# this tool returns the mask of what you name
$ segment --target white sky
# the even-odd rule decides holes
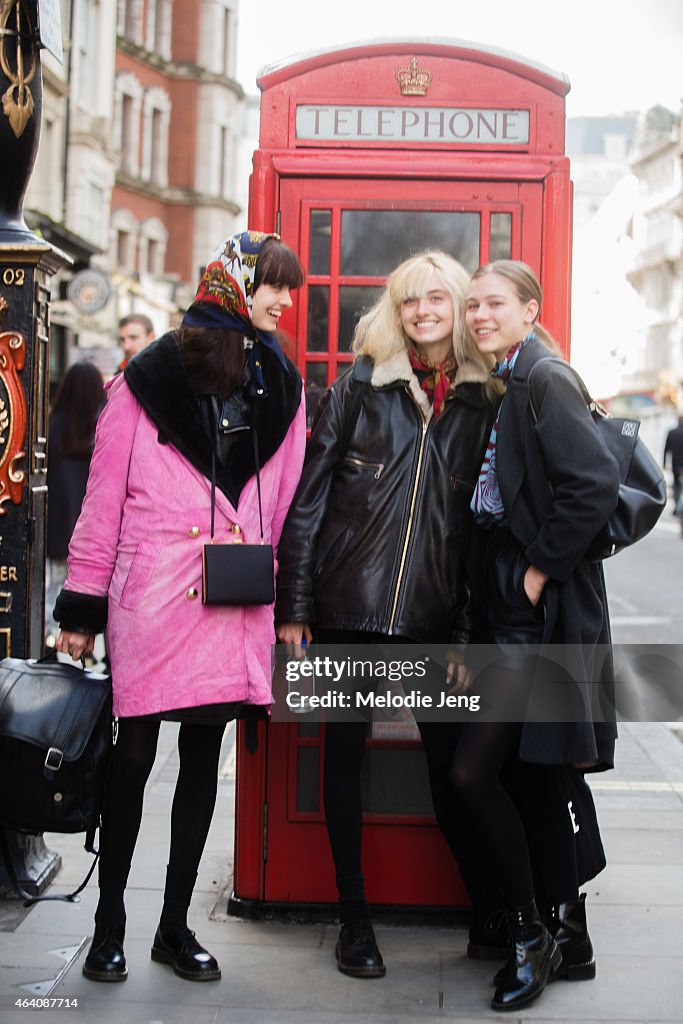
[[[237,78],[248,93],[257,93],[256,76],[259,69],[284,57],[365,39],[414,36],[462,39],[507,49],[568,74],[573,87],[567,98],[567,116],[596,115],[646,109],[659,102],[677,112],[683,97],[683,0],[491,0],[337,0],[240,0]]]

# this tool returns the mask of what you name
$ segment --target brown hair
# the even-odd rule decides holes
[[[104,383],[101,373],[93,363],[82,361],[74,364],[67,370],[58,387],[52,406],[51,413],[61,413],[64,426],[59,447],[59,454],[63,456],[78,457],[89,456],[92,452],[93,440],[97,419],[105,401]]]
[[[472,281],[491,274],[498,275],[506,279],[512,286],[518,298],[523,304],[533,300],[538,303],[539,310],[537,318],[540,314],[543,295],[540,283],[535,273],[530,266],[521,261],[506,259],[500,259],[480,266],[472,276]],[[533,324],[533,331],[540,341],[554,353],[560,355],[560,349],[557,343],[543,326],[536,319]]]
[[[118,327],[121,328],[130,324],[140,324],[148,334],[154,334],[154,326],[152,321],[147,315],[139,313],[132,313],[125,316],[119,320]]]
[[[177,332],[183,363],[193,389],[197,394],[206,394],[217,393],[223,397],[227,397],[241,385],[244,373],[245,355],[243,336],[240,332],[228,329],[197,327],[180,327]]]
[[[302,285],[305,279],[305,274],[298,258],[294,251],[278,239],[273,237],[268,237],[261,248],[256,261],[254,280],[254,291],[264,284],[276,287],[287,286],[292,289],[296,289]]]

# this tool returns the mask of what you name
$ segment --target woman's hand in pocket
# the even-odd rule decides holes
[[[525,593],[530,603],[535,607],[540,600],[545,586],[549,579],[548,575],[531,564],[525,572],[523,583]]]

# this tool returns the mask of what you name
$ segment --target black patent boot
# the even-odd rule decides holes
[[[561,954],[555,941],[541,919],[534,900],[530,903],[511,912],[510,919],[512,942],[512,951],[499,980],[491,1003],[492,1009],[500,1011],[513,1011],[528,1005],[539,997],[545,988],[551,975],[558,969],[561,963]]]
[[[128,974],[123,947],[125,929],[124,925],[96,925],[93,939],[82,970],[85,977],[91,980],[105,982],[120,982],[126,980]]]
[[[546,917],[546,923],[562,955],[562,963],[553,976],[553,981],[557,978],[572,981],[593,979],[596,975],[596,966],[592,944],[587,930],[585,900],[587,895],[583,894],[575,901],[568,901],[549,908]]]

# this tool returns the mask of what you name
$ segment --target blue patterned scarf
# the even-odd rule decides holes
[[[505,510],[500,492],[496,464],[496,451],[498,425],[502,401],[493,425],[482,465],[470,506],[478,523],[485,526],[499,525],[505,521]],[[502,361],[496,365],[491,372],[491,376],[502,380],[506,385],[511,376],[519,354],[526,343],[535,338],[533,330],[510,349]]]

